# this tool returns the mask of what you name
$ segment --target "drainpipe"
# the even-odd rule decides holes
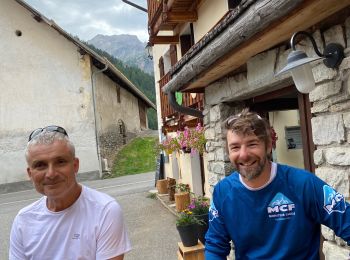
[[[127,0],[122,0],[123,2],[132,6],[138,9],[147,13],[148,12],[147,9],[140,6],[134,3]]]
[[[196,109],[179,105],[176,101],[175,94],[175,92],[170,91],[166,93],[168,97],[168,100],[171,106],[177,111],[184,114],[193,116],[199,118],[203,118],[204,116],[201,111]]]
[[[96,107],[95,85],[95,83],[96,75],[105,71],[109,68],[108,67],[107,61],[104,65],[106,66],[103,69],[96,71],[93,72],[91,76],[92,82],[92,94],[93,104],[94,120],[95,132],[95,136],[97,147],[97,152],[99,163],[99,174],[101,179],[102,177],[102,161],[100,149],[100,143],[98,135],[98,127]]]

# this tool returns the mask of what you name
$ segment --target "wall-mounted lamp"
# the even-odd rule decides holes
[[[145,48],[147,52],[148,58],[152,60],[153,58],[153,48],[151,43],[149,42],[148,42]]]
[[[288,56],[287,61],[287,65],[280,71],[276,75],[276,76],[289,71],[291,72],[294,83],[299,92],[304,93],[308,93],[315,88],[315,82],[310,64],[309,63],[316,60],[323,59],[323,63],[329,68],[337,68],[341,63],[344,58],[344,47],[337,43],[331,43],[326,46],[322,55],[317,47],[316,43],[314,39],[310,33],[304,31],[300,31],[293,34],[290,43],[292,48],[292,52]],[[306,53],[295,48],[295,37],[301,34],[306,35],[310,39],[316,54],[320,57],[311,58],[307,57]]]

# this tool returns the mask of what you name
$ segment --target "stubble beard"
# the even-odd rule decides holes
[[[237,170],[242,177],[249,181],[253,180],[257,178],[261,175],[263,171],[267,161],[267,157],[266,157],[262,160],[264,161],[258,160],[258,164],[256,166],[254,165],[250,167],[243,167],[239,165],[236,166]]]

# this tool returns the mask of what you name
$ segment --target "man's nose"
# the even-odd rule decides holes
[[[56,171],[54,165],[50,164],[49,164],[47,169],[46,176],[46,177],[51,179],[55,178],[56,174]]]
[[[248,158],[249,157],[248,155],[249,153],[247,147],[243,145],[244,146],[241,146],[239,155],[240,159],[244,160]]]

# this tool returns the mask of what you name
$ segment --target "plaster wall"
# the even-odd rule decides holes
[[[91,90],[91,84],[90,57],[80,55],[77,51],[77,47],[71,42],[44,23],[40,23],[33,19],[32,14],[13,0],[2,0],[0,11],[0,26],[3,40],[0,41],[0,53],[2,61],[0,65],[0,105],[0,184],[27,180],[24,153],[28,136],[33,129],[53,124],[65,127],[76,148],[77,157],[80,157],[80,173],[99,170],[98,164],[94,128],[94,121]],[[17,37],[15,30],[20,30],[23,34]]]
[[[119,119],[123,120],[125,124],[127,131],[134,132],[141,131],[139,111],[138,100],[133,94],[118,85],[109,78],[102,73],[96,74],[95,88],[96,98],[96,108],[98,123],[98,128],[99,134],[103,133],[110,130],[111,128],[115,128]],[[120,88],[120,103],[118,102],[117,93],[117,88]]]
[[[278,137],[276,144],[276,149],[275,149],[277,161],[279,163],[291,165],[300,168],[304,168],[304,163],[302,149],[288,149],[287,144],[285,133],[285,127],[296,126],[300,126],[299,119],[299,115],[297,110],[288,110],[286,111],[277,111],[269,113],[270,123],[274,128]]]
[[[159,140],[162,140],[162,136],[161,132],[162,126],[161,109],[160,92],[160,88],[159,84],[160,76],[159,65],[158,67],[160,57],[169,50],[169,45],[154,45],[153,48],[152,53],[153,51],[154,69],[155,88],[156,96],[157,116],[158,126],[159,136]],[[167,35],[167,33],[162,32],[161,31],[159,35]]]
[[[195,42],[198,42],[210,29],[214,27],[219,20],[223,17],[228,10],[228,5],[227,0],[214,0],[216,1],[209,0],[205,0],[200,6],[198,10],[198,19],[197,21],[193,23]]]

